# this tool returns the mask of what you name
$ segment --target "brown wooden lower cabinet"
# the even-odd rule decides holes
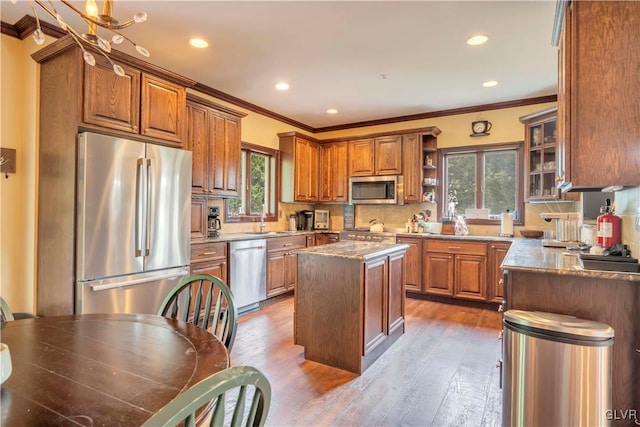
[[[267,239],[267,297],[271,297],[279,295],[295,289],[297,281],[297,255],[290,253],[293,250],[307,247],[307,236],[288,236]]]
[[[315,236],[315,245],[317,246],[327,244],[335,243],[339,241],[340,239],[339,233],[316,233]]]
[[[406,253],[406,290],[419,292],[422,291],[422,267],[423,247],[422,238],[402,237],[397,237],[396,242],[401,243],[408,244],[409,247]]]
[[[360,374],[404,333],[405,305],[405,255],[404,249],[382,254],[372,254],[365,259],[341,257],[333,254],[318,255],[302,253],[298,255],[299,286],[295,293],[294,332],[294,343],[305,346],[305,358]]]
[[[425,251],[424,257],[423,280],[423,289],[425,293],[448,296],[453,296],[454,292],[454,255],[443,253],[429,253]]]
[[[455,255],[454,278],[454,296],[461,298],[479,300],[486,300],[486,295],[487,269],[486,267],[487,257],[478,255],[458,254]]]
[[[488,267],[489,271],[488,278],[488,300],[495,302],[502,303],[504,295],[504,287],[503,272],[500,267],[511,245],[511,242],[497,242],[489,244],[488,253]]]
[[[228,265],[227,256],[227,242],[206,242],[204,243],[192,243],[191,254],[191,275],[202,274],[207,274],[218,277],[228,284],[227,279],[227,269]]]
[[[419,246],[415,243],[421,238],[398,237],[398,242],[410,244],[410,248],[407,252],[407,290],[429,294],[471,300],[481,301],[502,302],[503,295],[502,286],[502,273],[500,266],[511,244],[505,241],[492,242],[456,239],[424,238],[421,247],[419,259],[416,255]],[[421,281],[421,287],[413,285],[418,276]],[[418,268],[415,263],[415,258],[420,263]]]
[[[314,234],[308,234],[306,237],[306,247],[311,247],[316,245],[316,239]]]
[[[401,253],[365,263],[364,284],[364,340],[363,355],[367,355],[388,336],[404,325],[404,294],[405,256]]]
[[[207,214],[207,198],[193,197],[191,200],[191,227],[190,236],[191,240],[205,239],[208,234],[207,223],[208,219]]]

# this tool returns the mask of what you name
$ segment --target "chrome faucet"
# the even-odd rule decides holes
[[[263,233],[265,232],[265,228],[266,226],[264,221],[265,219],[265,215],[264,206],[263,204],[262,208],[260,220],[260,232]]]

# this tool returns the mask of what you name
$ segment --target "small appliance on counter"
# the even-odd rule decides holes
[[[329,210],[314,210],[314,229],[319,230],[329,230]]]
[[[220,207],[209,207],[208,222],[208,237],[214,238],[219,237],[219,232],[218,232],[221,228],[221,222],[219,218],[220,214]]]
[[[308,210],[303,210],[299,212],[298,211],[298,215],[297,230],[305,230],[309,231],[313,230],[313,225],[314,211]]]
[[[570,246],[575,246],[580,241],[580,231],[582,220],[582,214],[579,212],[566,212],[562,213],[541,213],[540,217],[547,222],[556,221],[556,231],[555,233],[556,239],[543,239],[542,242],[543,246],[552,247],[566,248]]]
[[[297,229],[297,227],[296,214],[290,214],[289,217],[289,225],[288,230],[291,231],[296,231]]]

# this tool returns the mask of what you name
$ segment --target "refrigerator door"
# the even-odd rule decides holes
[[[130,313],[157,314],[161,304],[172,288],[185,276],[189,275],[189,267],[182,267],[146,273],[76,283],[76,314],[97,313]]]
[[[143,238],[141,234],[141,222],[144,210],[141,184],[145,171],[141,164],[145,153],[145,143],[91,133],[80,133],[78,144],[77,223],[76,263],[78,281],[142,272],[144,267],[142,253],[140,249]]]
[[[191,169],[192,155],[191,151],[181,150],[147,143],[146,149],[148,184],[148,203],[146,229],[143,233],[146,237],[143,247],[146,255],[144,269],[149,271],[178,266],[188,265],[190,260],[191,182]]]

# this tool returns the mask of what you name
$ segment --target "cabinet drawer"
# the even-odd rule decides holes
[[[486,243],[478,242],[463,242],[459,240],[439,240],[425,239],[425,251],[430,252],[442,252],[458,254],[487,255],[487,247]]]
[[[306,247],[306,238],[305,234],[300,236],[271,238],[267,240],[267,248],[268,252],[272,252],[276,251],[297,249]]]
[[[192,244],[191,249],[191,263],[195,262],[211,260],[223,258],[227,258],[227,246],[226,242],[209,242],[211,243]]]

